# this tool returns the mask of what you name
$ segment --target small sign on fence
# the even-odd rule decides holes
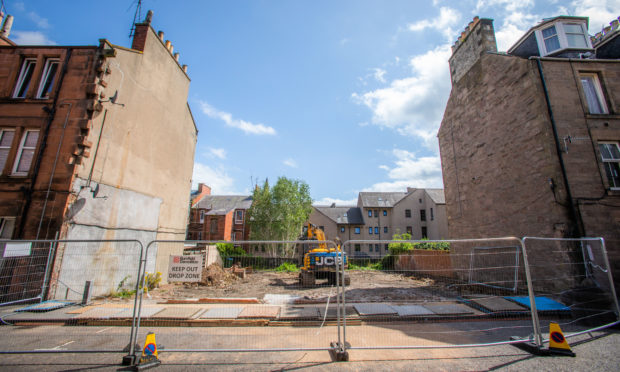
[[[175,256],[171,255],[169,262],[168,275],[167,282],[200,282],[202,273],[203,263],[203,255],[189,255]]]
[[[31,254],[31,250],[32,242],[18,243],[10,242],[12,243],[6,243],[3,255],[3,258],[17,257],[28,256]]]

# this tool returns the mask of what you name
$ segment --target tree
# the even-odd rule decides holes
[[[309,191],[309,187],[305,182],[297,180],[291,180],[285,177],[280,177],[274,187],[270,188],[267,179],[262,187],[256,186],[253,195],[253,203],[248,211],[251,240],[297,240],[302,229],[303,223],[307,221],[312,210],[312,201]],[[292,256],[294,244],[287,244],[282,247],[284,254]],[[274,247],[270,250],[273,255],[277,253]]]

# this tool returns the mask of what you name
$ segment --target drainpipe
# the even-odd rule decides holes
[[[583,229],[580,223],[581,219],[575,206],[567,176],[565,164],[563,158],[562,151],[556,125],[544,75],[541,59],[534,57],[530,57],[536,59],[538,69],[541,80],[546,102],[548,112],[554,136],[556,151],[558,158],[569,203],[570,214],[574,225],[570,232],[573,237],[579,237],[584,235]]]
[[[42,160],[52,123],[55,117],[57,104],[60,92],[72,53],[73,48],[68,48],[65,60],[53,101],[51,109],[48,109],[49,117],[41,144],[32,172],[31,183],[29,188],[21,188],[25,195],[25,203],[22,210],[22,214],[16,236],[23,239],[24,230],[30,208],[32,201],[32,196]]]

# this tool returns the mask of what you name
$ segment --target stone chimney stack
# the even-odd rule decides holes
[[[455,84],[479,59],[484,54],[488,52],[497,52],[497,48],[492,19],[480,19],[477,15],[469,24],[452,47],[452,55],[449,60],[450,69],[452,84]]]

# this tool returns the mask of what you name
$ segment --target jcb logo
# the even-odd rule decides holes
[[[325,257],[319,256],[321,257],[317,257],[316,264],[317,266],[322,265],[326,266],[330,266],[334,265],[336,261],[336,257]],[[337,260],[338,264],[341,264],[342,260],[342,258],[341,257],[337,257],[338,261]]]

